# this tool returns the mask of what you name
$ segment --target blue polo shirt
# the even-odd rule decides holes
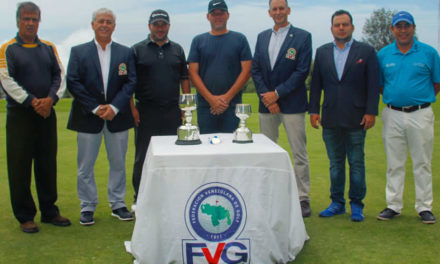
[[[418,105],[435,102],[436,100],[433,83],[440,83],[440,59],[436,50],[430,46],[415,39],[411,48],[405,55],[399,50],[395,42],[381,49],[378,54],[378,58],[380,67],[381,86],[384,86],[383,97],[384,103],[399,107]]]

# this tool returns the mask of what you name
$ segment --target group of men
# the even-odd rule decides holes
[[[433,48],[416,40],[414,18],[407,12],[396,13],[390,29],[397,40],[376,54],[374,48],[351,38],[354,28],[352,15],[344,10],[336,11],[331,18],[331,29],[334,41],[319,47],[316,52],[308,102],[305,82],[309,73],[312,57],[311,33],[290,24],[288,20],[291,11],[287,0],[269,0],[269,14],[275,25],[258,35],[254,57],[244,35],[226,28],[230,13],[224,0],[210,0],[207,16],[212,30],[193,39],[187,61],[182,46],[168,39],[170,18],[167,12],[159,9],[152,12],[148,24],[150,33],[146,39],[129,48],[112,41],[117,19],[111,10],[103,8],[93,12],[91,25],[95,35],[94,40],[72,48],[66,74],[67,88],[74,97],[67,127],[77,132],[77,189],[81,207],[80,220],[81,225],[92,225],[98,200],[94,169],[103,136],[109,162],[108,198],[113,216],[125,221],[134,219],[124,201],[126,189],[125,159],[128,141],[128,129],[135,127],[135,159],[133,171],[133,183],[136,202],[144,161],[151,136],[176,134],[182,115],[178,105],[179,93],[190,93],[189,79],[197,90],[197,116],[201,133],[231,133],[237,128],[239,119],[234,114],[235,105],[242,100],[241,89],[252,75],[260,101],[259,112],[260,131],[277,143],[280,123],[284,125],[292,152],[300,202],[303,217],[310,217],[310,171],[306,145],[305,118],[308,110],[312,127],[323,127],[322,135],[330,162],[330,205],[318,216],[327,217],[345,213],[345,159],[349,162],[351,221],[364,221],[363,202],[366,193],[364,144],[367,130],[374,126],[381,91],[386,105],[383,111],[383,137],[387,158],[386,208],[376,217],[380,220],[388,220],[401,213],[406,154],[408,146],[413,163],[416,188],[416,210],[424,223],[435,223],[432,211],[432,179],[431,166],[434,116],[431,107],[440,88],[440,58]],[[55,203],[57,199],[56,174],[57,136],[54,105],[63,94],[64,71],[53,43],[39,39],[37,35],[41,11],[33,2],[22,2],[17,9],[18,35],[2,46],[0,53],[0,79],[7,94],[7,159],[11,201],[14,214],[23,232],[34,233],[40,231],[34,221],[36,209],[30,190],[32,161],[42,221],[59,226],[70,226],[70,221],[61,215]],[[324,96],[321,110],[321,92]]]

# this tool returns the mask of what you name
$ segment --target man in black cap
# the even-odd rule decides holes
[[[185,94],[190,92],[187,66],[184,51],[180,45],[168,39],[168,33],[170,26],[169,16],[167,12],[159,9],[152,12],[150,16],[148,26],[150,30],[149,36],[144,40],[134,45],[133,48],[138,79],[135,91],[136,107],[132,101],[132,111],[136,125],[135,130],[135,160],[133,172],[133,184],[135,191],[135,202],[137,198],[144,160],[151,136],[158,135],[176,135],[178,127],[181,125],[181,111],[178,106],[179,92],[180,87]],[[135,211],[135,203],[132,210]]]
[[[198,35],[193,39],[188,57],[190,78],[192,82],[198,91],[197,98],[198,105],[197,110],[197,117],[201,134],[212,133],[232,133],[238,126],[239,121],[235,114],[235,105],[242,102],[241,90],[243,86],[250,77],[250,73],[252,56],[247,39],[243,34],[228,30],[226,26],[229,16],[227,5],[223,0],[210,0],[208,7],[208,11],[207,18],[211,25],[211,31]]]

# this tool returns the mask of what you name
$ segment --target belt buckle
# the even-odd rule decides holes
[[[413,106],[405,106],[401,107],[403,112],[406,112],[412,110]]]

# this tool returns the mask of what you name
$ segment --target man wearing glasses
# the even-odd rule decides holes
[[[440,57],[435,49],[415,39],[415,23],[413,17],[410,13],[402,11],[394,15],[390,29],[397,40],[379,51],[378,56],[381,74],[381,85],[383,89],[383,100],[386,105],[382,113],[383,127],[383,138],[387,159],[387,174],[386,197],[387,207],[376,218],[380,220],[389,220],[396,216],[400,215],[403,205],[402,199],[404,186],[405,166],[408,148],[411,156],[415,181],[416,197],[415,208],[423,223],[430,224],[435,223],[435,218],[432,212],[432,204],[433,200],[431,162],[433,149],[434,127],[434,115],[430,104],[436,101],[436,95],[440,88]]]
[[[135,59],[137,75],[137,84],[135,90],[136,107],[132,100],[131,107],[135,123],[135,161],[133,171],[133,184],[135,191],[135,202],[136,202],[142,171],[144,161],[151,136],[160,135],[176,135],[178,127],[182,124],[181,113],[178,103],[181,88],[183,93],[190,93],[187,65],[183,48],[178,44],[168,39],[168,33],[170,26],[170,20],[167,12],[159,9],[152,12],[150,16],[148,26],[151,32],[146,39],[134,45],[133,48]],[[131,209],[135,211],[135,203]]]

